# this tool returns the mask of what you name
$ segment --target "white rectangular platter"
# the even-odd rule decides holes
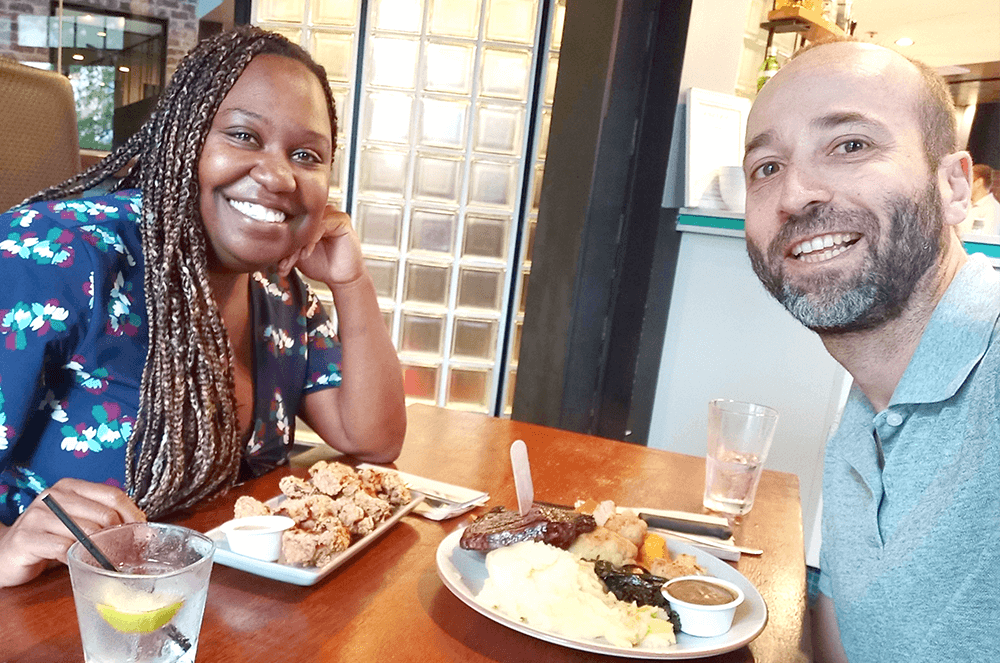
[[[423,501],[424,497],[421,493],[411,491],[411,502],[400,507],[387,519],[381,523],[370,533],[352,544],[345,550],[334,557],[322,567],[307,567],[276,562],[267,562],[235,553],[230,550],[224,533],[218,526],[205,534],[217,544],[213,562],[279,581],[304,586],[313,585],[357,555],[373,543],[383,534],[397,523]],[[273,509],[277,509],[286,496],[280,494],[264,503]]]

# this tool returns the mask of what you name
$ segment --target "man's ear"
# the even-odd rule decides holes
[[[957,225],[966,220],[971,202],[971,182],[972,160],[968,152],[960,151],[946,156],[941,160],[937,172],[939,190],[942,200],[943,220],[946,225]]]

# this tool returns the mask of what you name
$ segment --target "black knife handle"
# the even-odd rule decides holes
[[[706,524],[675,518],[639,512],[639,518],[646,522],[648,526],[656,528],[670,530],[682,533],[713,537],[726,540],[732,536],[732,530],[727,526]]]

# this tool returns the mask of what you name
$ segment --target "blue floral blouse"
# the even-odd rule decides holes
[[[125,446],[137,416],[142,372],[148,347],[141,241],[138,226],[142,201],[140,191],[131,190],[77,200],[41,202],[0,214],[0,262],[0,522],[10,525],[40,492],[65,476],[122,487],[125,479]],[[251,279],[255,374],[254,428],[244,452],[244,470],[259,475],[284,462],[294,434],[295,418],[305,393],[340,385],[341,348],[331,321],[317,297],[294,272],[288,279],[258,272]]]

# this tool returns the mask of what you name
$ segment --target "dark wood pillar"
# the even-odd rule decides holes
[[[513,411],[515,419],[642,443],[646,443],[678,242],[672,218],[660,208],[692,0],[632,0],[616,2],[568,2],[527,299]]]

